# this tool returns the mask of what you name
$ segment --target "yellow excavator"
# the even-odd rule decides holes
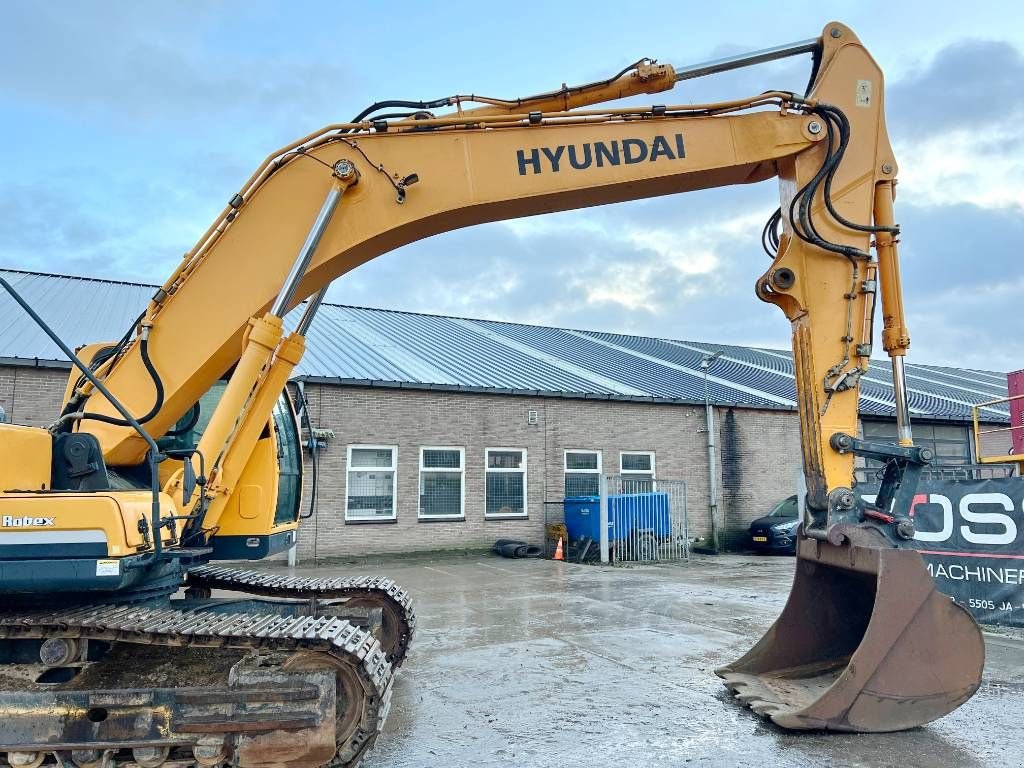
[[[262,574],[217,562],[265,558],[293,544],[298,521],[298,434],[293,410],[281,394],[303,351],[303,339],[331,281],[387,251],[427,236],[482,222],[779,178],[781,203],[762,233],[772,264],[756,282],[757,297],[780,307],[791,323],[807,499],[792,593],[779,620],[750,652],[717,672],[740,700],[784,728],[890,732],[919,725],[956,709],[980,686],[985,647],[971,615],[935,590],[914,547],[910,502],[929,449],[913,446],[902,363],[910,343],[902,306],[893,206],[897,167],[885,129],[883,74],[850,28],[830,22],[820,37],[683,69],[644,59],[603,81],[511,101],[463,94],[430,101],[381,100],[346,123],[329,125],[271,154],[234,196],[122,339],[69,350],[7,281],[0,284],[74,361],[63,408],[49,429],[0,425],[0,750],[12,768],[187,765],[356,765],[375,740],[387,714],[394,668],[403,658],[415,622],[405,591],[385,579],[307,578]],[[771,90],[721,103],[609,107],[625,97],[668,91],[681,80],[806,53],[814,62],[806,94]],[[883,317],[882,346],[892,359],[899,444],[857,439],[858,381],[868,370],[878,293]],[[884,477],[876,502],[867,506],[853,490],[857,456],[884,461]],[[294,326],[284,318],[306,300]]]

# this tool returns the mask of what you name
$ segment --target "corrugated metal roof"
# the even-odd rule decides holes
[[[146,306],[156,287],[143,284],[0,269],[0,276],[7,280],[72,349],[87,343],[120,338]],[[68,362],[60,350],[10,297],[5,291],[0,290],[0,358]]]
[[[308,334],[306,355],[296,374],[310,379],[369,385],[511,392],[597,398],[703,402],[704,380],[700,362],[705,353],[721,351],[708,376],[709,395],[716,404],[793,409],[796,399],[791,354],[785,351],[587,331],[325,304]],[[134,283],[9,270],[0,271],[71,346],[120,337],[146,305],[156,286]],[[972,404],[1007,396],[1006,376],[998,372],[908,363],[909,400],[913,416],[946,419],[969,419]],[[23,364],[67,364],[60,352],[5,293],[0,296],[0,362]],[[862,382],[861,411],[864,416],[891,416],[894,409],[888,360],[876,360]],[[993,407],[986,412],[992,421],[1008,420],[1006,409]]]

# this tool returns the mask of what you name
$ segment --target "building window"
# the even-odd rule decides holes
[[[486,482],[485,517],[525,517],[527,513],[527,453],[525,449],[489,448],[485,451]]]
[[[420,449],[419,502],[419,517],[425,519],[460,518],[464,517],[464,452],[463,448],[441,447],[425,447]]]
[[[622,479],[622,488],[624,493],[647,493],[655,490],[655,453],[650,451],[633,451],[620,453],[620,472]]]
[[[394,520],[396,516],[397,446],[380,446],[352,445],[348,447],[345,519],[356,521]]]
[[[585,496],[600,496],[600,483],[602,460],[601,452],[590,450],[566,450],[564,454],[564,497]]]
[[[971,463],[971,434],[966,426],[915,422],[912,426],[914,445],[931,448],[934,452],[933,466],[963,466]],[[872,421],[863,421],[864,440],[870,441],[892,443],[897,443],[896,422]],[[866,466],[871,469],[879,469],[885,464],[879,460],[867,459]]]

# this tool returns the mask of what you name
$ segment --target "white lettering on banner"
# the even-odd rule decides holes
[[[952,534],[953,528],[953,506],[951,501],[944,496],[937,494],[928,494],[926,503],[935,504],[941,507],[943,512],[943,522],[941,531],[923,531],[919,529],[915,532],[914,539],[927,542],[942,542],[948,540]]]
[[[969,523],[996,525],[1003,526],[1004,533],[975,533],[968,524],[961,526],[961,533],[966,541],[979,544],[996,544],[1001,545],[1013,543],[1017,535],[1017,527],[1013,519],[1008,515],[997,512],[975,512],[971,510],[971,505],[988,504],[999,504],[1005,510],[1011,513],[1014,509],[1012,501],[1005,493],[972,493],[964,496],[960,501],[959,508],[961,517]]]
[[[975,567],[966,566],[959,564],[948,564],[927,562],[926,567],[930,576],[934,578],[942,578],[954,581],[1007,584],[1016,585],[1024,584],[1024,569],[1012,568],[997,568],[985,566]]]
[[[997,505],[1009,513],[1016,513],[1012,499],[1004,493],[971,493],[963,496],[959,503],[959,515],[967,524],[960,526],[960,531],[965,541],[975,544],[1004,545],[1012,544],[1017,540],[1018,526],[1011,515],[993,511],[974,511],[971,506],[988,505]],[[915,497],[910,514],[918,519],[914,512],[919,505],[927,503],[939,506],[942,510],[942,528],[937,531],[915,530],[914,539],[922,542],[939,543],[949,541],[953,534],[954,523],[953,502],[945,495],[932,493],[927,495],[919,494]],[[983,533],[972,528],[971,523],[978,525],[991,525],[1000,526],[1003,530],[998,533]],[[862,498],[869,503],[874,504],[877,497],[873,494],[863,494]]]

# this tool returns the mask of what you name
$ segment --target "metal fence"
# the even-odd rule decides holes
[[[627,475],[606,476],[602,482],[601,515],[607,519],[607,542],[601,542],[602,560],[616,564],[644,562],[686,562],[689,557],[689,547],[686,482],[682,480],[638,480]]]
[[[562,557],[569,562],[622,564],[649,562],[686,562],[689,558],[689,541],[686,482],[681,480],[660,480],[614,475],[601,478],[602,495],[596,496],[581,496],[545,503],[545,557],[554,557],[560,539],[562,543]],[[602,527],[607,535],[601,537]]]

